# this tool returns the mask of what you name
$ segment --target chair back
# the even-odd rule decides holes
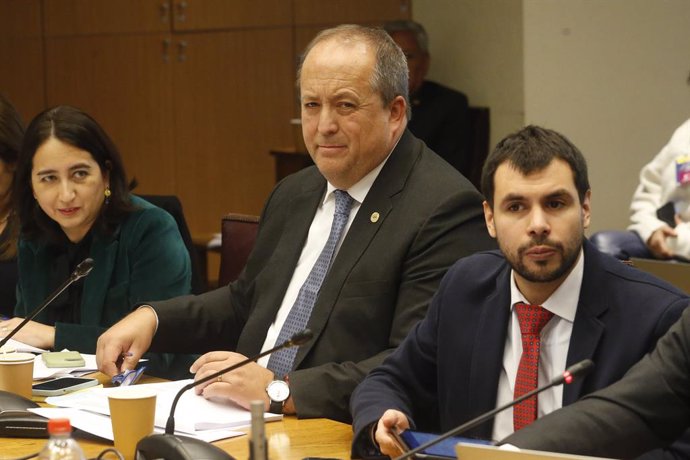
[[[258,216],[238,214],[229,214],[222,217],[221,242],[221,252],[219,278],[218,280],[219,286],[223,286],[237,279],[244,267],[253,248],[257,236],[259,219]]]
[[[469,120],[471,128],[471,153],[472,157],[471,168],[471,172],[468,179],[480,190],[481,175],[482,169],[489,152],[490,134],[490,109],[487,107],[469,107]]]
[[[206,291],[206,281],[202,273],[197,252],[184,216],[182,205],[178,197],[173,195],[138,195],[139,197],[160,208],[168,212],[175,219],[184,244],[189,254],[190,258],[192,275],[191,284],[192,294],[200,294]]]

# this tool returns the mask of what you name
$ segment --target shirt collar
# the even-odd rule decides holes
[[[584,253],[581,248],[577,262],[569,274],[563,282],[541,306],[563,319],[573,322],[576,314],[583,277],[584,269]],[[511,269],[510,283],[511,289],[511,302],[510,306],[511,310],[516,303],[520,302],[529,303],[519,290],[516,284],[514,270]]]

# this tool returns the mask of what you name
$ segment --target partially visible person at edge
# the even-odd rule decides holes
[[[24,132],[24,127],[17,111],[7,99],[0,95],[0,315],[4,317],[12,316],[16,302],[17,260],[18,220],[13,208],[12,197],[12,188],[14,173]],[[0,332],[0,337],[6,335]]]
[[[219,398],[248,407],[251,400],[261,400],[271,412],[349,421],[348,403],[351,392],[369,370],[380,363],[400,342],[411,327],[425,315],[430,299],[446,269],[458,258],[494,246],[485,229],[481,214],[481,194],[464,178],[407,131],[407,66],[402,51],[383,30],[346,25],[323,31],[309,44],[298,68],[302,123],[305,144],[316,165],[283,179],[272,192],[262,213],[257,240],[243,273],[232,284],[198,296],[182,297],[141,307],[100,336],[97,355],[100,370],[109,375],[134,365],[145,350],[208,352],[192,367],[197,379],[270,348],[306,325],[315,337],[292,355],[285,350],[196,388],[207,398]],[[117,360],[124,353],[131,353],[119,367]]]
[[[40,113],[28,126],[16,168],[14,194],[20,225],[18,257],[19,279],[15,317],[0,323],[0,330],[7,331],[15,327],[67,279],[79,263],[88,257],[94,260],[94,268],[88,276],[74,283],[45,310],[16,334],[13,339],[41,348],[59,350],[66,349],[95,354],[97,338],[104,330],[127,314],[133,305],[145,299],[162,299],[190,292],[191,270],[189,256],[174,220],[168,213],[129,193],[127,177],[119,152],[98,123],[83,111],[69,106],[59,106]],[[151,356],[146,373],[168,377],[186,376],[192,356]]]
[[[431,56],[429,50],[429,39],[426,31],[422,25],[413,21],[404,20],[385,23],[384,28],[406,55],[409,72],[409,93],[412,115],[407,128],[416,136],[422,140],[435,152],[465,176],[469,178],[473,169],[473,160],[471,148],[471,140],[472,132],[470,122],[468,100],[465,94],[425,78],[431,65]]]
[[[394,353],[364,379],[352,396],[354,456],[400,455],[391,432],[412,427],[422,431],[445,432],[543,385],[575,363],[587,358],[596,362],[593,372],[569,385],[552,387],[466,432],[462,436],[497,441],[541,417],[621,378],[638,360],[653,349],[657,341],[679,317],[690,301],[687,295],[671,285],[598,251],[583,235],[590,222],[591,196],[586,163],[580,151],[560,132],[529,125],[499,142],[487,159],[482,176],[485,220],[490,234],[497,239],[500,251],[482,252],[460,260],[444,276],[426,317],[414,328]],[[653,452],[654,459],[690,455],[687,434],[667,450]]]

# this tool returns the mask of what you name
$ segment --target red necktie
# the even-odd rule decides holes
[[[518,302],[514,307],[517,314],[522,336],[522,353],[519,364],[514,389],[514,398],[517,398],[537,388],[538,382],[538,371],[540,347],[540,335],[541,331],[548,321],[553,317],[553,313],[537,305],[530,305]],[[513,409],[514,430],[517,431],[533,422],[537,417],[537,397],[536,395],[516,405]]]

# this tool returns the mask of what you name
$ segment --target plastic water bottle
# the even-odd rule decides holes
[[[82,450],[76,441],[71,436],[71,425],[69,419],[61,418],[63,419],[50,419],[48,422],[48,432],[51,437],[37,458],[40,460],[85,460],[85,456]]]

